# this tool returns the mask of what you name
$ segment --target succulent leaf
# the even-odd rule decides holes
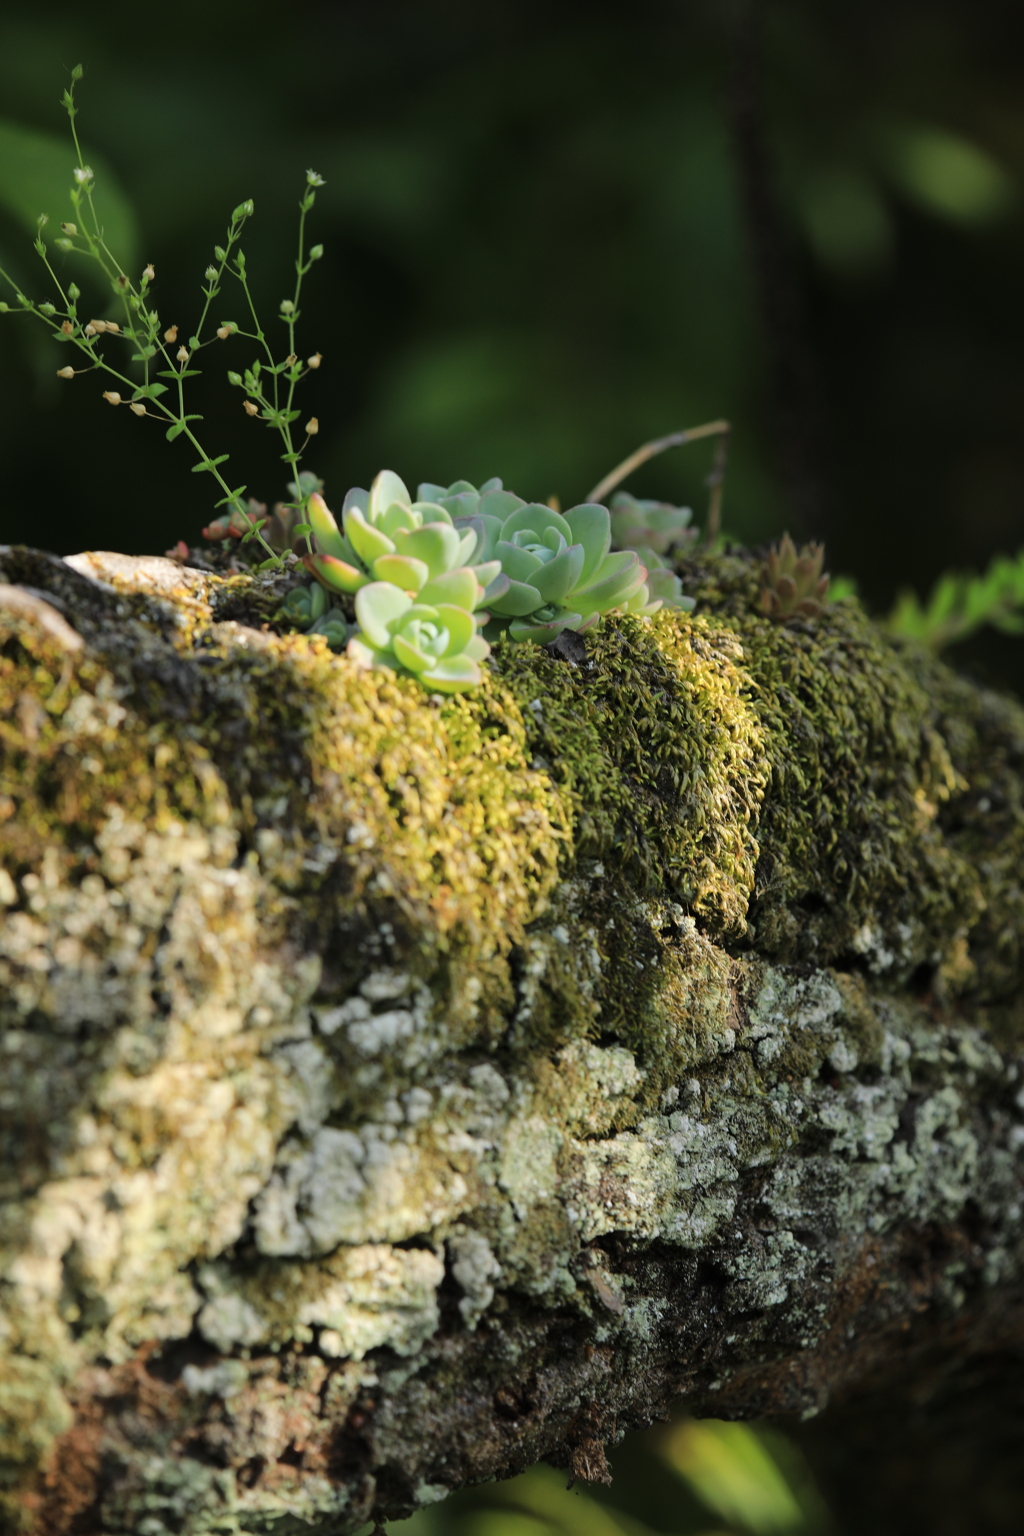
[[[397,530],[394,539],[396,553],[424,563],[427,569],[427,577],[432,577],[455,567],[461,544],[460,534],[452,525],[444,523],[426,523],[421,528],[410,530]]]
[[[611,540],[610,516],[607,508],[594,503],[583,503],[569,510],[564,519],[570,530],[570,541],[581,544],[585,552],[585,559],[579,580],[580,584],[587,584],[609,552]]]
[[[330,555],[308,554],[302,558],[306,568],[328,589],[350,594],[357,592],[370,581],[370,577],[353,564]]]
[[[503,617],[523,617],[532,613],[541,606],[541,597],[536,587],[517,579],[511,578],[506,592],[496,599],[488,599],[488,605],[492,612]]]
[[[395,553],[395,543],[363,514],[358,507],[352,507],[344,517],[345,534],[358,557],[369,568],[379,556]]]
[[[400,554],[380,556],[373,564],[372,570],[374,580],[389,582],[408,592],[418,593],[428,579],[429,569],[423,560]]]
[[[386,581],[376,581],[363,586],[356,594],[356,617],[365,640],[376,649],[389,650],[391,643],[391,625],[413,607],[413,601],[403,590]]]
[[[432,603],[447,603],[464,608],[471,614],[483,597],[483,592],[473,568],[461,568],[443,573],[429,580],[419,594],[420,601]]]
[[[409,491],[398,475],[388,470],[382,470],[375,479],[370,491],[367,518],[370,523],[376,524],[393,503],[397,503],[409,508],[411,501]]]
[[[307,506],[307,519],[312,526],[318,547],[323,553],[342,559],[351,559],[352,551],[340,530],[322,495],[318,492],[310,496]]]

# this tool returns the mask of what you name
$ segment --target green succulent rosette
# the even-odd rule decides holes
[[[544,504],[528,503],[504,489],[500,480],[492,479],[478,490],[465,480],[446,487],[422,483],[417,493],[452,514],[455,528],[477,532],[477,559],[488,565],[497,559],[510,584],[503,592],[488,591],[486,604],[490,617],[489,634],[506,628],[513,640],[546,643],[568,628],[583,633],[611,611],[649,614],[661,607],[661,599],[652,599],[646,583],[647,572],[635,550],[612,551],[609,509],[587,502],[563,514]]]
[[[616,547],[635,549],[648,570],[647,584],[651,597],[661,599],[664,605],[690,611],[695,605],[695,599],[683,595],[680,580],[673,570],[670,557],[673,550],[685,550],[696,542],[698,531],[690,526],[693,514],[690,508],[650,499],[640,499],[623,490],[613,496],[610,505],[612,541]]]
[[[476,528],[455,528],[451,514],[444,506],[421,499],[413,502],[402,480],[386,469],[377,476],[369,492],[358,487],[348,492],[343,506],[341,530],[320,493],[310,495],[306,512],[316,550],[303,556],[308,569],[325,588],[352,595],[371,582],[386,581],[414,596],[439,576],[473,564],[488,596],[505,590],[500,563],[481,559]]]
[[[337,652],[344,650],[350,634],[350,627],[343,613],[331,605],[325,589],[319,585],[296,587],[287,596],[282,605],[280,616],[296,628],[307,633],[319,633],[324,634],[331,649]]]
[[[488,657],[490,646],[478,632],[473,612],[481,590],[471,569],[450,572],[430,585],[432,601],[416,600],[390,581],[369,582],[357,591],[355,601],[359,632],[348,641],[347,655],[362,665],[413,674],[426,686],[443,693],[465,692],[481,683],[480,663]]]

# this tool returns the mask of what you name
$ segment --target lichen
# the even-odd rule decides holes
[[[879,1234],[901,1214],[943,1220],[986,1181],[993,1213],[1012,1178],[1011,1126],[984,1162],[972,1095],[1013,1075],[991,1042],[1019,1042],[1024,711],[965,685],[933,659],[892,644],[846,601],[812,623],[773,624],[757,612],[757,567],[736,555],[680,569],[703,584],[703,614],[606,621],[576,666],[538,647],[501,643],[479,691],[446,699],[334,657],[322,639],[263,629],[279,591],[120,556],[61,561],[2,551],[0,569],[28,595],[0,604],[0,1038],[3,1182],[0,1192],[0,1457],[9,1517],[28,1526],[37,1468],[108,1374],[165,1351],[168,1386],[134,1448],[114,1425],[106,1451],[122,1469],[101,1497],[110,1529],[285,1530],[274,1521],[361,1519],[373,1496],[324,1449],[362,1392],[426,1389],[418,1373],[436,1337],[496,1340],[517,1307],[570,1315],[634,1359],[653,1347],[663,1307],[600,1246],[613,1240],[696,1253],[712,1246],[736,1307],[752,1314],[781,1308],[819,1275],[806,1233],[820,1217],[826,1181],[833,1219]],[[758,1179],[765,1231],[752,1245],[727,1246],[750,1181]],[[286,1399],[305,1425],[293,1453],[279,1423]],[[183,1450],[192,1434],[219,1448],[209,1466]],[[821,1319],[808,1302],[799,1326],[813,1340]],[[277,1467],[246,1484],[239,1471],[262,1460]],[[413,1483],[441,1485],[426,1460]]]

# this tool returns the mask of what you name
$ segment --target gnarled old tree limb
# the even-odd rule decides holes
[[[514,1472],[545,1456],[583,1478],[603,1475],[605,1443],[682,1401],[701,1414],[814,1416],[819,1460],[855,1488],[836,1440],[890,1468],[893,1425],[961,1415],[1021,1341],[1021,981],[1024,712],[913,650],[898,650],[847,601],[816,622],[778,627],[756,613],[756,570],[737,555],[683,568],[699,612],[610,622],[573,662],[531,646],[500,647],[480,692],[448,700],[332,656],[322,639],[273,632],[285,577],[215,577],[162,560],[0,551],[1,1169],[0,1521],[34,1534],[353,1530],[371,1514],[396,1517],[467,1482]]]

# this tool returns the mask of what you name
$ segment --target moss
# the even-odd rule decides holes
[[[43,1299],[10,1315],[41,1380],[62,1384],[100,1354],[117,1362],[141,1342],[182,1337],[207,1307],[208,1338],[242,1346],[248,1307],[263,1319],[252,1339],[312,1348],[321,1330],[346,1338],[323,1299],[330,1290],[355,1317],[364,1295],[347,1267],[362,1246],[444,1241],[464,1223],[492,1243],[503,1287],[577,1306],[579,1244],[618,1229],[698,1246],[734,1206],[736,1169],[777,1159],[791,1138],[789,1084],[828,1101],[832,1079],[884,1063],[887,1035],[864,974],[929,993],[935,1007],[959,991],[1000,1003],[1011,1031],[1024,919],[1024,711],[966,686],[933,659],[895,647],[848,602],[811,624],[774,625],[758,613],[751,563],[732,555],[700,567],[703,613],[614,620],[586,640],[586,659],[575,667],[536,647],[501,644],[480,690],[454,699],[427,696],[413,680],[360,671],[315,638],[261,630],[278,592],[251,580],[93,562],[107,589],[25,556],[1,568],[32,586],[49,584],[88,644],[77,647],[36,616],[0,607],[0,825],[4,1025],[16,1047],[8,1073],[10,1201],[55,1188],[45,1233],[72,1234],[39,1259]],[[371,1295],[350,1350],[417,1347],[439,1315],[440,1248],[388,1250],[393,1315]],[[8,1404],[11,1442],[37,1455],[31,1391]],[[120,1178],[137,1180],[138,1231],[101,1194]],[[4,1248],[28,1252],[36,1229],[4,1219]],[[60,1394],[38,1408],[48,1438]],[[690,1204],[679,1167],[708,1200]],[[695,1107],[716,1131],[706,1148]]]
[[[684,620],[666,613],[649,624],[628,618],[610,622],[587,640],[587,661],[581,669],[566,666],[539,648],[503,642],[495,654],[498,671],[513,690],[527,723],[534,760],[570,798],[575,856],[608,858],[638,890],[673,892],[719,932],[742,932],[756,849],[752,832],[767,776],[762,730],[749,702],[741,652],[732,635],[704,619]]]

